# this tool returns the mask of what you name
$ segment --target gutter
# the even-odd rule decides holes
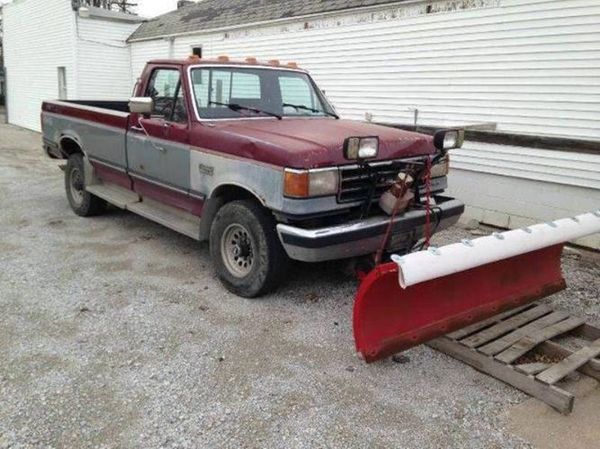
[[[199,35],[238,30],[242,29],[258,27],[266,25],[275,25],[310,19],[317,17],[328,17],[350,12],[367,12],[375,10],[380,10],[400,5],[411,5],[430,2],[427,0],[411,0],[403,1],[399,0],[384,4],[369,6],[352,8],[340,9],[333,11],[323,12],[264,21],[207,29],[196,31],[191,31],[169,34],[158,35],[149,37],[135,38],[131,38],[127,39],[127,43],[131,43],[165,39],[170,39],[185,36]]]

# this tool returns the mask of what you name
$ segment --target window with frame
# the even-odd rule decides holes
[[[202,46],[196,46],[192,47],[192,54],[197,57],[202,58]]]
[[[151,76],[146,92],[146,96],[151,97],[154,102],[153,116],[163,118],[164,120],[179,123],[186,123],[188,119],[186,104],[183,89],[181,83],[181,76],[179,71],[175,69],[155,69]]]
[[[335,116],[334,112],[320,95],[306,73],[287,70],[245,67],[198,67],[191,70],[192,101],[194,101],[199,117],[203,119],[223,119],[272,116],[273,115],[296,117]]]

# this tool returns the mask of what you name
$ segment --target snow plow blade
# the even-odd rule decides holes
[[[529,303],[565,289],[566,285],[561,272],[561,255],[564,242],[600,232],[600,211],[575,217],[503,233],[410,254],[403,257],[393,256],[392,262],[377,267],[362,280],[354,305],[353,323],[356,348],[368,363],[379,360],[513,308]]]

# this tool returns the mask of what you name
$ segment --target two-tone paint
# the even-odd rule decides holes
[[[82,151],[94,170],[94,179],[117,185],[137,193],[140,197],[154,200],[202,218],[203,223],[200,238],[207,237],[208,226],[219,204],[220,195],[224,192],[246,192],[280,217],[303,217],[349,210],[360,203],[338,203],[336,195],[307,199],[292,199],[283,195],[284,168],[307,169],[344,166],[350,164],[344,157],[342,147],[346,138],[354,136],[378,135],[380,143],[378,161],[425,157],[436,152],[430,136],[376,125],[327,117],[284,117],[281,121],[273,117],[263,117],[207,120],[198,116],[190,82],[192,72],[196,67],[243,66],[250,65],[254,68],[303,71],[294,69],[242,63],[203,62],[191,59],[183,61],[153,61],[148,64],[137,85],[135,95],[143,97],[153,72],[158,69],[179,70],[188,117],[187,123],[173,123],[161,118],[143,116],[127,112],[127,102],[107,102],[47,101],[42,105],[42,125],[46,150],[51,156],[64,158],[77,149]]]

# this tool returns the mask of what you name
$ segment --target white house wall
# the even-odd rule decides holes
[[[130,50],[126,40],[140,24],[111,20],[88,18],[77,18],[77,67],[78,73],[77,98],[91,100],[97,99],[110,100],[127,100],[131,95],[131,65]]]
[[[412,123],[415,108],[419,110],[419,125],[460,125],[485,122],[497,122],[499,131],[600,140],[600,25],[600,2],[593,0],[454,0],[433,2],[432,13],[427,13],[428,2],[417,2],[374,11],[302,20],[279,25],[175,38],[174,56],[190,55],[192,45],[203,44],[205,57],[227,54],[233,57],[255,56],[264,59],[294,60],[310,70],[343,115],[350,118],[363,119],[366,111],[372,113],[376,121]],[[146,42],[133,44],[134,60],[152,44]],[[154,41],[164,58],[169,55],[168,42]]]
[[[167,58],[175,55],[170,55],[170,45],[168,41],[159,38],[158,40],[136,43],[131,46],[131,86],[133,87],[137,79],[141,74],[147,62],[152,59],[161,58]]]
[[[7,107],[9,123],[36,130],[40,129],[40,108],[43,100],[58,97],[58,67],[66,67],[68,97],[76,96],[76,75],[75,71],[76,49],[73,40],[75,23],[70,1],[61,0],[18,0],[3,7],[5,64],[7,73]]]

